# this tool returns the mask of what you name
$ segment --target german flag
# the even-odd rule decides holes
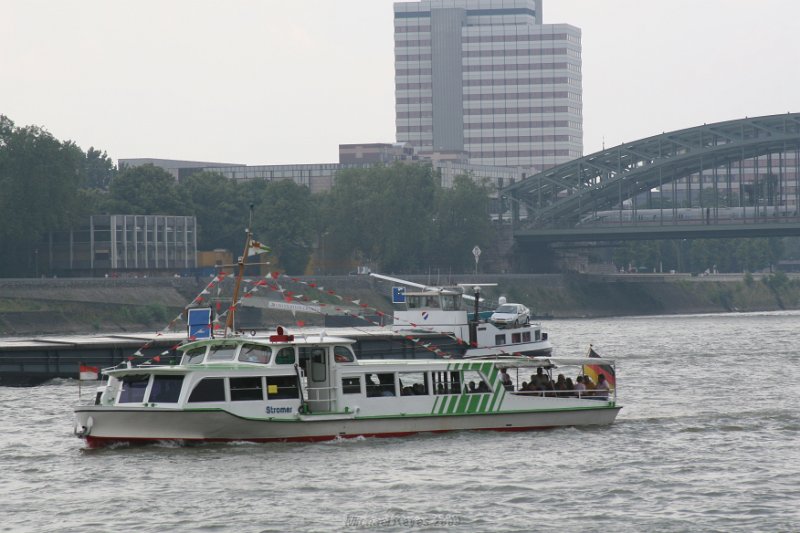
[[[590,377],[594,383],[597,383],[599,374],[603,374],[610,388],[615,388],[615,372],[612,366],[597,364],[599,365],[584,365],[584,374]],[[590,358],[602,358],[593,348],[590,344],[588,356]]]

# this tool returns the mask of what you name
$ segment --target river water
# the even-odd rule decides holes
[[[600,428],[572,428],[526,433],[458,433],[394,439],[360,439],[314,444],[227,444],[184,447],[165,445],[88,450],[72,434],[72,406],[77,397],[77,381],[62,380],[31,388],[0,388],[0,480],[0,531],[153,531],[447,531],[800,531],[800,312],[548,321],[544,324],[561,356],[585,355],[590,342],[603,356],[616,358],[620,403],[625,406],[614,425]]]

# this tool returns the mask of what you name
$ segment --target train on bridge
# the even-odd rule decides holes
[[[582,218],[577,226],[647,225],[716,224],[743,224],[770,221],[800,221],[800,216],[796,206],[751,206],[749,207],[702,207],[680,208],[632,209],[620,209],[594,212]]]

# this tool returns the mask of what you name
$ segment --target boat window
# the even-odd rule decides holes
[[[241,378],[229,378],[230,382],[230,393],[231,401],[254,401],[263,400],[262,381],[261,377],[243,377]]]
[[[326,352],[325,348],[315,347],[310,350],[311,380],[315,382],[324,382],[327,378],[327,369]]]
[[[463,383],[465,384],[464,391],[466,393],[489,393],[491,391],[486,381],[478,371],[472,370],[463,370]]]
[[[234,344],[220,344],[216,345],[211,345],[209,349],[208,361],[224,361],[233,359],[237,346]]]
[[[361,393],[361,381],[359,376],[355,376],[351,377],[342,377],[342,388],[343,394],[357,394]]]
[[[201,346],[188,350],[184,353],[183,358],[182,364],[196,364],[201,363],[205,354],[207,346]]]
[[[402,396],[423,395],[427,395],[428,393],[427,380],[424,372],[403,372],[398,374],[399,384]]]
[[[497,334],[499,335],[495,335],[495,344],[497,345],[501,345],[506,344],[506,338],[505,334]]]
[[[156,403],[177,403],[179,398],[184,378],[182,375],[154,375],[153,382],[150,393],[149,401]]]
[[[290,347],[283,347],[277,354],[275,360],[276,364],[295,364],[295,355],[294,348]]]
[[[521,341],[521,333],[512,333],[512,344],[515,343],[520,343]]]
[[[269,363],[271,354],[271,348],[267,346],[248,344],[244,344],[241,349],[238,358],[239,361],[265,364]]]
[[[354,362],[355,359],[353,354],[348,347],[344,346],[334,346],[334,357],[335,361],[339,363],[343,363]]]
[[[431,372],[434,393],[438,395],[447,394],[461,394],[461,373],[458,371],[453,371],[449,372]]]
[[[368,397],[391,397],[396,395],[393,373],[383,373],[379,374],[365,374],[366,392]]]
[[[522,333],[522,342],[530,342],[531,338],[531,335],[529,331],[527,331]],[[539,338],[539,332],[537,329],[535,333],[536,335],[536,339],[538,342]]]
[[[224,380],[221,378],[204,378],[194,387],[188,400],[189,403],[202,402],[224,402],[225,400]]]
[[[414,309],[422,307],[423,298],[419,296],[406,295],[407,309]]]
[[[461,296],[459,295],[442,295],[441,298],[442,305],[442,309],[447,311],[456,310],[460,310]]]
[[[143,402],[145,392],[150,376],[145,374],[146,375],[130,375],[120,378],[121,384],[121,390],[118,403],[139,403]]]
[[[295,399],[299,398],[299,394],[297,384],[297,375],[287,375],[285,376],[271,376],[267,377],[267,392],[269,400],[282,399]]]

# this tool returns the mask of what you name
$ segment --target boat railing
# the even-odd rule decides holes
[[[522,389],[518,390],[509,390],[508,392],[516,395],[534,397],[563,398],[580,399],[587,399],[616,402],[616,387],[607,391],[588,390],[584,391],[568,390],[538,390],[534,391]]]
[[[331,400],[335,398],[335,392],[338,388],[334,386],[329,387],[306,387],[307,401],[327,401]]]

